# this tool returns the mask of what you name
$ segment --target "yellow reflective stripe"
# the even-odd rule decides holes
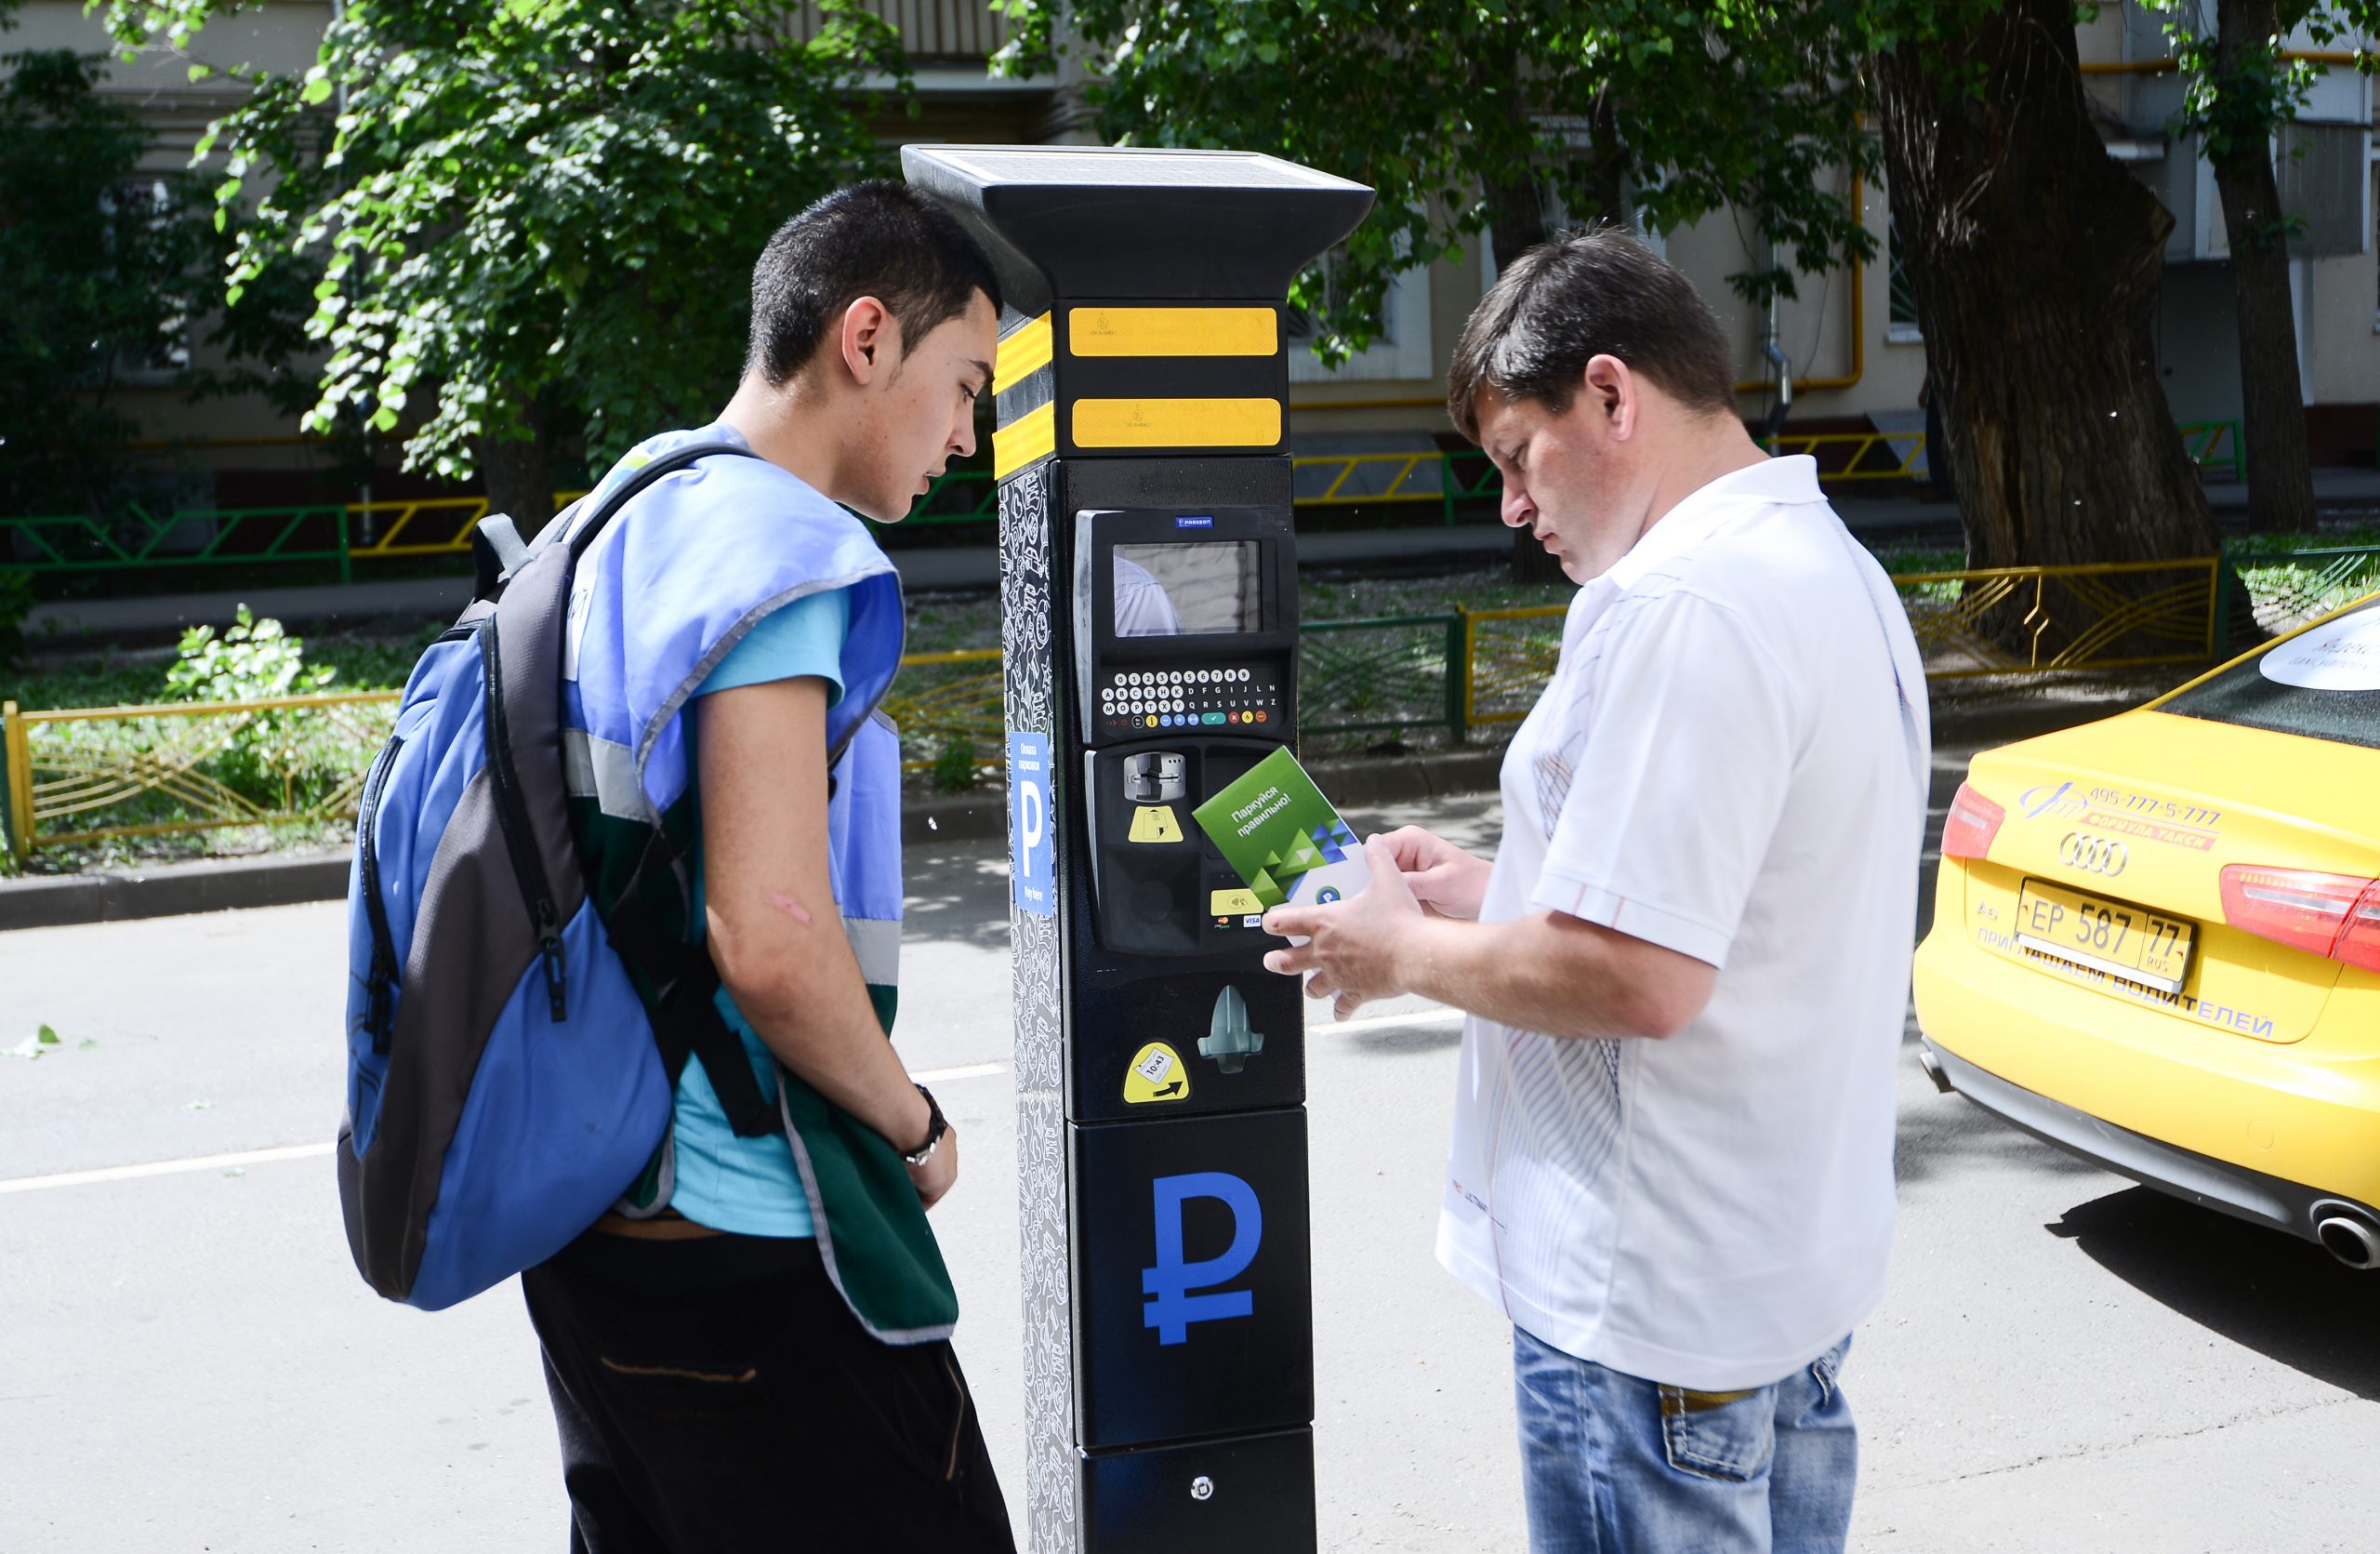
[[[1274,446],[1282,440],[1283,407],[1279,401],[1268,398],[1220,398],[1212,399],[1086,399],[1074,403],[1072,422],[1073,443],[1083,447],[1143,447]]]
[[[1191,357],[1274,355],[1279,348],[1277,316],[1271,308],[1160,308],[1078,307],[1069,310],[1069,353],[1080,357],[1166,356]]]
[[[1023,325],[998,342],[992,391],[1001,393],[1051,363],[1053,353],[1053,334],[1051,314],[1045,313]]]
[[[1055,451],[1055,405],[1045,404],[1006,427],[999,428],[994,433],[994,464],[996,479],[1000,479]]]

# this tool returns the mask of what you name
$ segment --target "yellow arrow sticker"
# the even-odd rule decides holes
[[[1163,1043],[1150,1043],[1140,1049],[1125,1077],[1123,1098],[1127,1104],[1145,1104],[1187,1100],[1189,1094],[1188,1070],[1174,1049]]]
[[[1169,805],[1136,807],[1128,831],[1128,841],[1137,843],[1164,843],[1183,841],[1183,833],[1173,809]]]

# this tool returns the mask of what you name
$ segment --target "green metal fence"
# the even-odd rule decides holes
[[[0,518],[0,566],[34,573],[108,572],[151,567],[311,562],[336,564],[342,582],[350,578],[350,510],[337,505],[174,511],[161,516],[136,503],[112,521],[83,515]]]
[[[176,511],[160,516],[137,504],[113,520],[70,515],[0,518],[0,566],[44,574],[231,564],[331,564],[349,581],[357,563],[468,555],[471,527],[488,510],[484,496],[311,506]],[[1305,456],[1291,459],[1295,502],[1303,510],[1435,502],[1448,526],[1457,523],[1461,503],[1498,498],[1501,485],[1490,460],[1478,449]],[[1788,433],[1778,439],[1778,451],[1818,455],[1822,482],[1910,479],[1924,445],[1922,432],[1885,433]],[[998,485],[989,469],[958,469],[938,476],[902,525],[906,527],[995,523],[998,516]],[[2239,424],[2226,421],[2184,424],[2178,431],[2202,469],[2241,476],[2244,469]],[[556,511],[582,492],[555,493]]]

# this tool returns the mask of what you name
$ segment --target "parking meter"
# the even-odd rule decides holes
[[[1369,189],[1269,157],[1232,153],[1076,148],[907,147],[907,179],[941,198],[986,242],[1007,299],[995,379],[1012,901],[1012,933],[1028,1429],[1027,1523],[1037,1551],[1311,1550],[1315,1546],[1312,1336],[1302,995],[1296,982],[1263,970],[1262,906],[1191,818],[1200,802],[1296,737],[1297,581],[1287,426],[1286,287],[1300,270],[1353,229],[1370,206]]]

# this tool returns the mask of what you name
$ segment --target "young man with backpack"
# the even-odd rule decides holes
[[[900,905],[898,742],[874,711],[901,654],[901,599],[891,566],[850,510],[896,522],[952,458],[972,453],[974,405],[992,378],[999,290],[987,256],[945,211],[903,184],[869,181],[824,199],[779,230],[754,268],[751,345],[740,385],[714,425],[652,438],[630,452],[564,524],[689,448],[716,449],[635,492],[575,563],[563,647],[562,750],[578,861],[660,1029],[680,1016],[671,956],[699,990],[711,984],[683,947],[702,945],[717,976],[710,1003],[735,1042],[695,1041],[674,1084],[668,1133],[636,1185],[586,1233],[522,1276],[561,1433],[575,1549],[615,1551],[813,1548],[1012,1549],[1007,1513],[948,1335],[957,1303],[922,1215],[956,1181],[958,1140],[889,1044]]]

